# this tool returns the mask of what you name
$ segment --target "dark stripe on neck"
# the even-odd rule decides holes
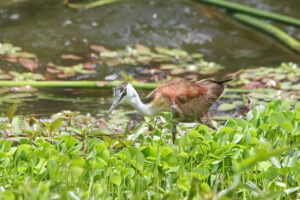
[[[156,93],[155,92],[151,92],[146,98],[140,100],[145,104],[148,104],[153,101],[156,95]]]

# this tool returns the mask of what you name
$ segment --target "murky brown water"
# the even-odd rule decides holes
[[[226,69],[215,75],[220,78],[226,73],[249,67],[262,66],[275,66],[284,61],[300,62],[300,57],[276,41],[237,22],[226,14],[223,9],[213,7],[188,0],[172,0],[168,1],[162,0],[135,0],[122,2],[86,10],[76,10],[62,6],[61,1],[48,0],[38,1],[31,0],[27,2],[9,5],[0,0],[0,42],[8,42],[21,47],[26,51],[37,54],[41,62],[38,72],[44,72],[46,63],[50,62],[61,63],[60,55],[69,53],[86,56],[88,44],[97,44],[106,46],[112,49],[122,49],[127,45],[144,44],[150,46],[161,46],[181,48],[192,53],[199,52],[204,54],[206,59],[225,65]],[[45,99],[27,101],[21,104],[19,112],[27,114],[33,113],[48,114],[57,112],[63,109],[75,110],[85,112],[97,113],[107,108],[109,103],[105,100],[111,94],[107,92],[100,94],[74,94],[57,91],[45,91],[53,96],[53,100]],[[243,3],[266,10],[273,11],[295,17],[300,18],[300,0],[288,0],[284,1],[272,0],[236,0],[236,2]],[[103,66],[98,66],[98,74],[85,78],[89,80],[102,80],[124,68],[118,67],[110,68]],[[300,28],[279,25],[294,37],[300,40]],[[20,71],[26,71],[18,66],[1,62],[1,69]],[[125,68],[126,73],[134,73],[134,69]],[[0,110],[4,111],[9,104],[4,104]],[[103,98],[103,104],[98,102]]]

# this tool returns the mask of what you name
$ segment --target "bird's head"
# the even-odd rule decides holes
[[[115,86],[114,93],[113,102],[108,112],[109,115],[119,104],[129,103],[137,94],[135,90],[131,84],[127,83],[121,83],[121,84],[116,87]]]

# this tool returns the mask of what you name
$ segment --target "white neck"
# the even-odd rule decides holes
[[[141,100],[138,94],[134,88],[129,84],[128,83],[127,90],[127,95],[124,97],[123,102],[124,103],[126,103],[130,105],[134,108],[142,115],[147,116],[151,116],[155,114],[154,110],[152,109],[151,108],[148,104],[144,104]]]
[[[148,104],[144,104],[141,100],[138,95],[137,96],[132,98],[129,102],[129,104],[133,107],[142,115],[147,116],[151,116],[152,114],[150,107]]]

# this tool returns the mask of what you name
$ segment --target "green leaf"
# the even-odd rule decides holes
[[[193,129],[188,133],[188,137],[191,139],[198,138],[202,138],[203,136],[199,133],[200,132],[195,129]]]
[[[189,180],[187,176],[182,176],[179,178],[178,185],[179,183],[179,188],[180,188],[186,191],[189,191],[190,185],[190,184]]]
[[[235,129],[237,125],[235,121],[236,120],[231,119],[227,121],[225,125],[225,127],[229,127],[233,129]]]
[[[282,165],[284,167],[294,167],[296,164],[298,156],[298,152],[296,148],[294,149],[290,152],[288,156],[285,157],[283,162]]]
[[[126,81],[131,81],[133,77],[131,76],[133,75],[126,74],[122,69],[120,72]]]
[[[290,121],[286,121],[280,125],[283,129],[290,133],[292,133],[294,128],[293,127],[292,123]]]
[[[172,120],[173,116],[174,115],[170,112],[163,112],[162,115],[164,119],[168,122],[170,122]]]
[[[100,55],[102,58],[116,58],[118,56],[117,52],[109,51],[105,52],[101,52]]]
[[[233,142],[235,144],[239,143],[245,135],[244,134],[240,134],[238,133],[234,135]]]
[[[141,123],[133,130],[132,134],[128,136],[127,140],[135,141],[139,136],[139,135],[143,133],[143,130],[146,124],[143,122]]]
[[[62,125],[63,119],[61,118],[59,118],[57,119],[51,123],[50,130],[51,133],[57,128]]]
[[[83,174],[84,170],[84,168],[76,166],[70,166],[70,168],[69,169],[71,174],[75,177],[81,176]]]
[[[141,170],[143,169],[144,165],[144,156],[141,152],[137,152],[135,156],[130,160],[130,162],[136,169]]]
[[[277,156],[274,156],[270,157],[270,160],[275,167],[280,168],[282,167],[279,159]]]
[[[11,200],[15,200],[16,197],[14,196],[16,195],[12,194],[14,193],[8,190],[4,191],[1,191],[0,194],[0,199]]]
[[[199,178],[197,179],[202,180],[210,176],[210,172],[208,168],[206,167],[201,167],[199,168],[195,168],[192,170],[192,174],[190,174],[194,177]]]
[[[274,126],[280,125],[281,124],[285,122],[286,121],[284,115],[281,113],[277,112],[273,112],[272,114],[271,112],[270,119],[270,124]]]
[[[163,158],[173,153],[174,151],[172,148],[168,147],[163,147],[161,150],[161,157]]]
[[[268,152],[266,150],[262,150],[259,152],[254,156],[243,161],[238,164],[237,168],[239,172],[244,172],[248,170],[249,170],[254,167],[254,165],[261,161],[267,160],[268,159],[273,156],[275,156],[284,152],[290,148],[287,147],[282,148],[273,150],[272,150]]]
[[[2,152],[6,152],[10,150],[11,147],[13,142],[8,140],[4,140],[0,139],[0,149]]]
[[[15,113],[17,110],[18,105],[17,104],[13,104],[12,107],[11,105],[7,111],[7,115],[9,119],[10,123],[11,122],[13,117],[15,114]]]
[[[218,111],[228,111],[233,110],[237,107],[236,106],[235,104],[224,103],[222,104],[218,107]]]
[[[300,110],[300,102],[297,102],[295,105],[295,110]]]
[[[167,129],[171,131],[173,128],[173,124],[171,123],[167,123],[165,126]]]
[[[296,186],[298,187],[289,188],[284,190],[284,192],[288,195],[297,191],[300,190],[300,186]]]
[[[203,184],[202,182],[200,186],[201,190],[202,191],[207,194],[210,193],[211,193],[211,189],[209,185],[207,183],[203,182]]]
[[[278,170],[277,169],[273,167],[269,167],[265,174],[265,178],[269,180],[270,181],[274,180],[279,174]]]
[[[122,181],[122,178],[120,174],[116,172],[114,172],[112,178],[112,183],[113,183],[118,186],[120,186]]]
[[[281,111],[289,111],[290,109],[290,105],[287,101],[283,101],[281,105]]]
[[[75,138],[71,136],[67,136],[61,141],[64,142],[67,148],[68,149],[69,149],[75,146],[78,142],[79,141]]]
[[[272,164],[270,161],[261,161],[263,162],[259,162],[258,165],[257,169],[260,171],[266,171],[270,166],[271,168]]]
[[[72,158],[70,165],[71,166],[84,167],[85,163],[85,160],[81,157],[77,157],[73,159]]]

